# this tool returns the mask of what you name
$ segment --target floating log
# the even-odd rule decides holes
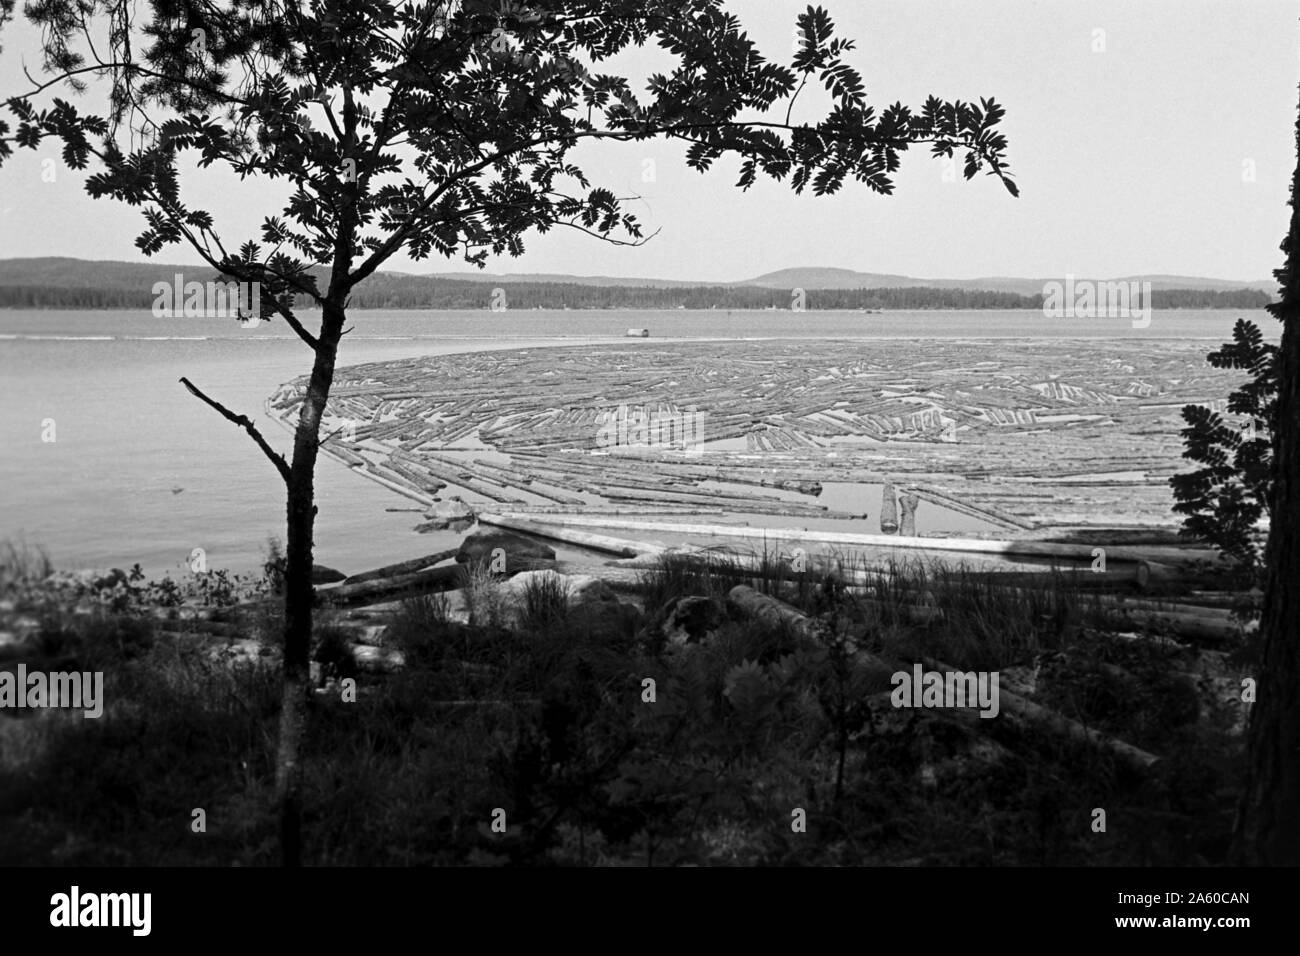
[[[527,505],[511,504],[510,513],[523,515],[528,514],[545,515],[552,514],[617,515],[717,515],[726,514],[725,510],[719,507],[715,508],[678,505],[585,504],[581,506],[565,505]]]
[[[886,482],[882,490],[882,503],[880,521],[880,528],[882,533],[891,535],[899,531],[899,526],[895,496],[896,492],[892,483]]]
[[[915,514],[919,499],[915,494],[905,493],[899,497],[899,505],[901,513],[899,532],[904,537],[916,537],[916,523]]]
[[[426,493],[415,491],[384,476],[377,473],[372,463],[366,462],[366,468],[361,472],[373,480],[410,499],[418,502],[426,506],[432,506],[435,502],[433,496]]]
[[[928,501],[969,516],[980,518],[991,523],[1024,530],[1031,530],[1036,527],[1034,522],[1010,514],[986,504],[980,505],[973,504],[969,498],[959,498],[942,493],[932,488],[912,486],[909,490],[911,494]]]
[[[335,441],[330,441],[321,446],[322,450],[338,459],[350,467],[364,467],[367,460]]]

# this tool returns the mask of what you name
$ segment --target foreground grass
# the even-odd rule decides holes
[[[644,581],[647,613],[573,606],[564,590],[541,583],[524,596],[521,624],[506,628],[484,581],[470,602],[474,625],[457,622],[440,596],[408,599],[388,625],[384,640],[405,655],[406,668],[390,675],[359,675],[355,701],[333,680],[316,697],[306,748],[304,798],[308,861],[313,864],[500,865],[1214,864],[1223,860],[1242,755],[1227,711],[1183,672],[1186,656],[1146,641],[1118,642],[1090,620],[1087,598],[1062,583],[1035,596],[991,587],[981,580],[905,565],[883,572],[865,596],[774,568],[754,584],[819,616],[813,637],[740,619],[720,605],[721,622],[706,639],[679,646],[659,627],[676,598],[723,596],[745,571],[720,560],[704,565],[667,561]],[[103,670],[108,704],[100,721],[64,714],[0,715],[0,864],[261,865],[277,863],[271,793],[280,665],[274,652],[231,659],[220,641],[134,609],[77,614],[29,586],[23,599],[41,625],[25,642],[0,649],[0,668]],[[1105,751],[1008,720],[981,720],[969,712],[898,710],[889,705],[890,672],[864,663],[864,652],[893,662],[937,657],[955,666],[1025,674],[1061,712],[1165,758],[1150,773],[1135,777]],[[333,677],[349,677],[340,630],[323,620],[315,655]],[[911,624],[918,595],[946,611],[941,621]],[[5,578],[13,586],[42,572],[38,562]],[[1104,834],[1091,827],[1097,807],[1108,812]],[[195,810],[204,811],[205,832],[195,832]]]

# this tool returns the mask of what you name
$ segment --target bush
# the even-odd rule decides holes
[[[1245,370],[1250,378],[1227,397],[1227,411],[1246,418],[1238,427],[1230,426],[1218,412],[1196,404],[1183,407],[1185,449],[1183,457],[1203,465],[1198,470],[1169,478],[1176,501],[1173,511],[1184,515],[1183,534],[1206,541],[1218,548],[1222,554],[1257,573],[1261,570],[1261,551],[1254,524],[1270,510],[1272,451],[1270,435],[1276,426],[1278,387],[1278,346],[1264,343],[1258,326],[1239,318],[1234,326],[1233,341],[1206,357],[1213,367]]]
[[[403,599],[384,631],[386,643],[401,651],[408,665],[412,667],[431,667],[443,656],[445,639],[454,629],[450,616],[450,601],[444,592],[415,596]]]

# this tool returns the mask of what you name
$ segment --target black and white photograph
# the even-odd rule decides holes
[[[44,888],[11,916],[44,932],[98,929],[84,940],[159,936],[180,905],[159,895],[220,869],[225,893],[256,873],[332,872],[330,886],[424,885],[409,870],[652,868],[855,870],[853,886],[926,885],[958,870],[993,917],[1006,879],[1065,924],[1115,939],[1165,928],[1238,945],[1253,927],[1249,875],[1300,861],[1300,6],[1279,0],[0,0],[0,881]],[[1048,895],[1046,869],[1103,890]],[[541,889],[528,875],[493,874],[473,885]]]

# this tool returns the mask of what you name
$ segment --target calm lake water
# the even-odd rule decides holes
[[[245,330],[231,319],[155,318],[144,311],[0,311],[0,536],[43,546],[58,567],[143,566],[151,576],[180,573],[192,548],[205,548],[209,567],[248,572],[260,564],[268,536],[284,537],[284,491],[278,476],[245,435],[187,392],[178,380],[183,375],[225,406],[253,418],[274,446],[288,452],[290,435],[263,413],[263,401],[281,384],[308,372],[310,352],[280,324]],[[1183,311],[1154,311],[1149,328],[1135,329],[1127,318],[1048,319],[1036,311],[850,313],[846,312],[582,312],[574,311],[358,312],[340,350],[339,365],[477,350],[580,344],[585,341],[656,342],[697,338],[824,338],[869,340],[873,338],[1157,338],[1206,340],[1207,351],[1228,338],[1238,316],[1253,320],[1273,339],[1280,325],[1262,310]],[[323,456],[318,469],[317,561],[351,572],[431,551],[439,545],[411,530],[419,516],[384,509],[416,505]],[[642,341],[623,337],[629,327],[648,327],[653,337]],[[42,441],[46,420],[53,420],[55,442]]]

